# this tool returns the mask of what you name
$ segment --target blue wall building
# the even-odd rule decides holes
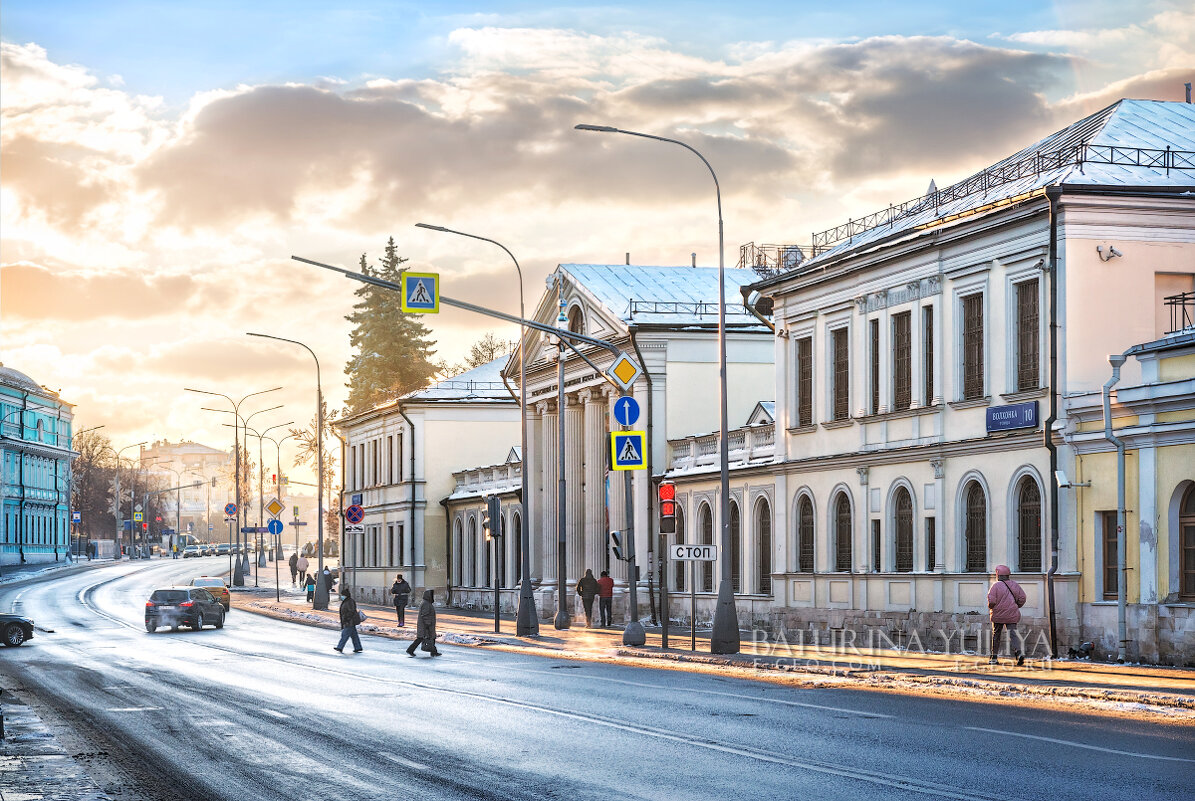
[[[3,529],[0,533],[0,564],[51,562],[68,558],[70,542],[71,461],[76,454],[71,450],[73,407],[26,375],[0,363],[0,453],[2,516]]]

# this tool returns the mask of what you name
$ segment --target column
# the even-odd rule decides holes
[[[531,581],[537,585],[542,579],[542,527],[543,513],[541,500],[542,494],[542,459],[540,448],[543,439],[542,426],[543,403],[538,403],[528,407],[528,435],[527,452],[522,454],[522,470],[526,471],[528,498],[524,498],[522,504],[524,513],[521,517],[522,526],[530,526],[528,531],[530,572]]]
[[[557,576],[557,487],[559,463],[558,454],[558,426],[560,422],[558,411],[554,404],[546,403],[540,405],[545,408],[542,414],[541,461],[542,513],[537,524],[540,535],[542,550],[542,581],[545,586],[554,586]]]
[[[604,556],[606,544],[605,496],[604,477],[606,433],[605,406],[601,403],[602,397],[589,388],[578,393],[584,408],[584,462],[583,466],[584,484],[583,490],[584,506],[584,556],[587,566],[591,567],[598,576],[604,568]]]
[[[583,490],[584,434],[584,406],[576,395],[566,398],[566,407],[564,411],[565,437],[566,517],[567,545],[566,555],[570,588],[583,575],[587,560],[584,547],[585,539],[585,506]]]

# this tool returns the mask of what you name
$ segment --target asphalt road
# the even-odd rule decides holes
[[[403,642],[367,637],[363,654],[334,654],[335,632],[232,611],[223,630],[144,632],[142,611],[150,588],[188,580],[217,562],[209,559],[125,564],[0,587],[0,610],[19,610],[50,630],[18,649],[0,649],[0,682],[36,705],[70,752],[78,754],[101,786],[120,799],[332,801],[336,799],[713,799],[1057,799],[1189,799],[1195,782],[1195,729],[1134,720],[862,691],[788,688],[758,682],[447,646],[441,659],[406,657]]]

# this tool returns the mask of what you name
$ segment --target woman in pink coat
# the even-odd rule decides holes
[[[989,590],[987,598],[993,634],[989,663],[996,664],[1003,630],[1007,629],[1009,634],[1010,649],[1016,658],[1016,663],[1019,667],[1024,664],[1024,656],[1017,646],[1016,635],[1016,625],[1020,620],[1021,615],[1020,610],[1026,600],[1025,592],[1015,581],[1011,580],[1009,566],[999,564],[996,568],[997,579]]]

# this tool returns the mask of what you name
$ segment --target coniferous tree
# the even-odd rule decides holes
[[[358,299],[353,312],[345,318],[354,325],[349,338],[355,352],[344,369],[349,379],[348,413],[359,412],[427,385],[439,367],[432,359],[435,353],[430,333],[416,314],[402,313],[399,292],[363,283],[356,291]],[[370,267],[363,253],[359,263],[361,273],[399,284],[406,259],[399,256],[392,236],[386,245],[385,254],[377,267]]]

